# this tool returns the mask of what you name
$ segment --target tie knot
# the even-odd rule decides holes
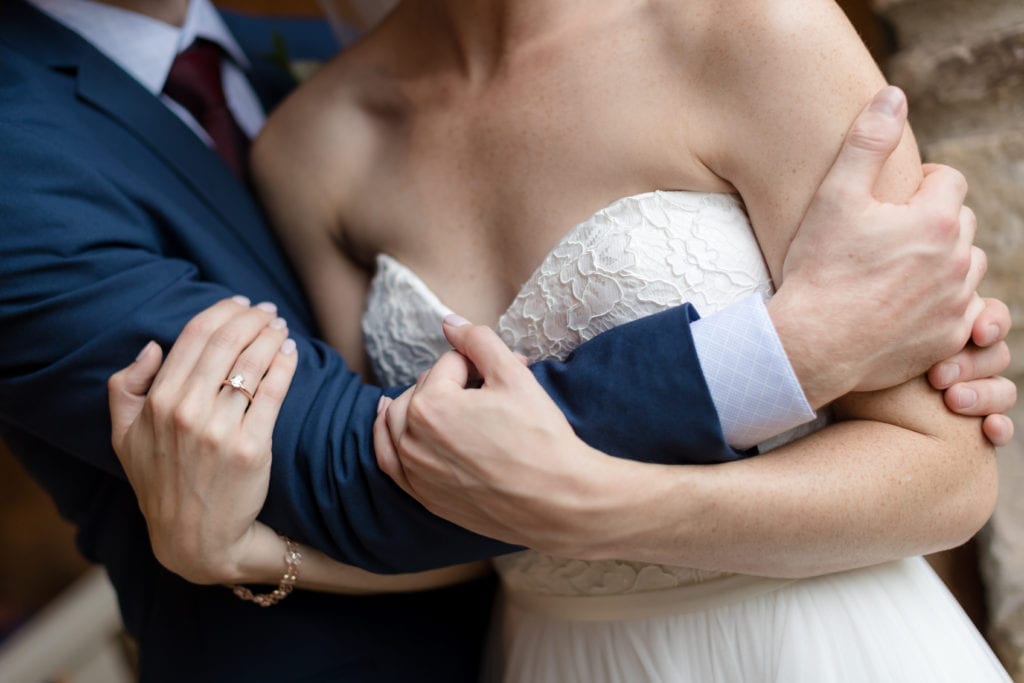
[[[210,41],[199,39],[188,48],[177,55],[173,63],[164,87],[165,94],[187,109],[196,119],[202,121],[209,110],[226,105],[222,82],[221,72],[222,52],[220,47]]]
[[[207,40],[199,39],[175,58],[164,87],[164,94],[186,109],[196,121],[208,134],[216,151],[239,177],[244,177],[249,141],[234,119],[225,97],[221,71],[223,52],[219,46]]]

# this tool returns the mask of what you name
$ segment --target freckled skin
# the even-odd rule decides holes
[[[777,280],[792,236],[856,114],[884,81],[840,9],[829,0],[613,1],[582,9],[575,3],[480,3],[506,11],[501,22],[459,15],[455,34],[430,1],[407,0],[377,31],[326,66],[271,117],[254,150],[254,176],[318,312],[325,334],[357,369],[363,358],[359,322],[373,255],[385,251],[411,267],[448,304],[472,321],[493,324],[536,265],[570,227],[615,199],[657,188],[738,193],[742,196],[769,267]],[[835,407],[845,421],[765,456],[704,471],[615,463],[616,476],[646,498],[608,499],[603,534],[621,557],[696,567],[795,577],[863,565],[957,545],[979,528],[994,504],[995,480],[992,452],[975,419],[954,417],[924,381],[916,380],[888,391],[845,397]],[[909,129],[875,189],[878,197],[896,202],[909,196],[922,179],[917,151]]]

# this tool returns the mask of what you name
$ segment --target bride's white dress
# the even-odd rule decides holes
[[[624,561],[585,562],[528,551],[498,559],[504,594],[495,619],[495,644],[490,663],[494,678],[520,683],[685,682],[844,682],[971,683],[1009,680],[986,644],[939,579],[920,557],[807,580],[787,581]],[[770,279],[741,203],[732,195],[685,192],[654,192],[621,199],[572,229],[545,258],[499,321],[499,333],[511,347],[532,359],[565,356],[580,343],[609,328],[689,300],[704,316],[752,293],[770,296]],[[367,350],[379,380],[389,384],[410,383],[448,347],[438,321],[448,310],[414,272],[388,256],[380,255],[363,321]]]

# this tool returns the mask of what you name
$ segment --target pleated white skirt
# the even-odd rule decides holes
[[[1009,682],[1009,678],[986,643],[944,585],[922,558],[912,558],[868,568],[793,582],[767,580],[762,584],[740,580],[723,592],[691,587],[702,595],[687,595],[687,589],[672,589],[657,599],[625,595],[587,606],[588,598],[546,598],[538,594],[506,595],[497,613],[488,678],[513,683],[697,683],[720,682],[755,683],[968,683]]]

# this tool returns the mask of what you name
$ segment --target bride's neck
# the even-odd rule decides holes
[[[506,59],[523,50],[558,35],[608,3],[604,0],[585,0],[581,2],[566,0],[419,0],[420,9],[437,21],[443,34],[449,36],[451,51],[465,73],[471,78],[484,77],[494,73]]]

